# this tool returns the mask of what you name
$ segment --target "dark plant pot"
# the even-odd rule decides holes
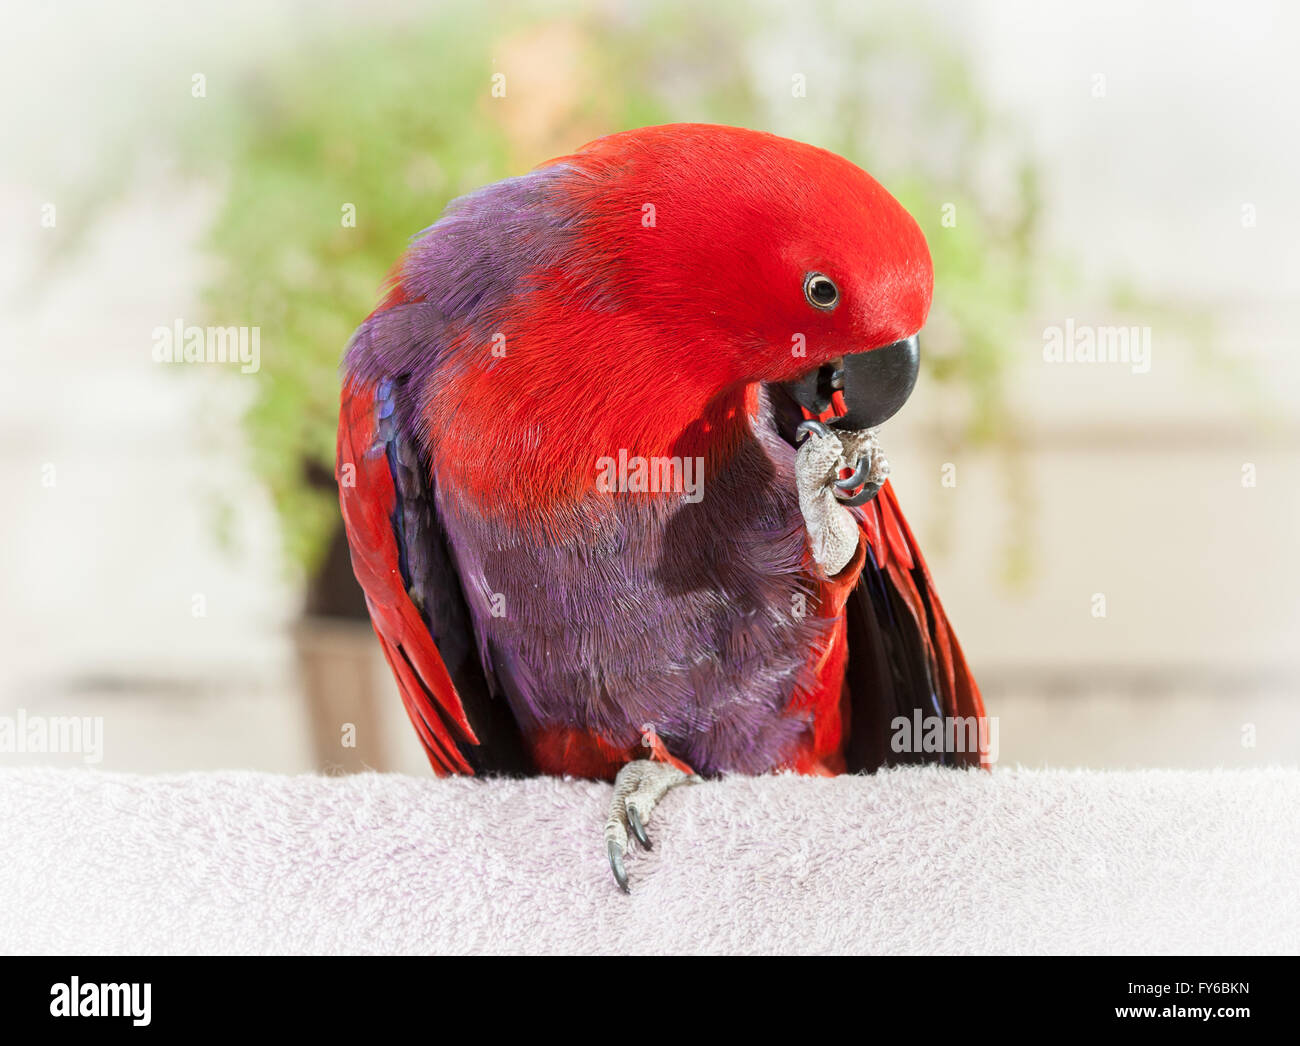
[[[377,642],[369,624],[343,618],[305,616],[293,631],[302,690],[307,706],[317,769],[323,773],[334,774],[391,770],[389,746],[385,736],[386,706],[394,697],[378,674]]]
[[[392,699],[390,688],[385,687],[376,638],[371,627],[363,595],[353,575],[345,534],[340,520],[323,561],[307,588],[303,617],[293,631],[303,693],[307,705],[318,770],[331,774],[389,770],[391,757],[384,730],[386,715],[383,705]]]

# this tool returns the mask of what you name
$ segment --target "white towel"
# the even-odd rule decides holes
[[[1300,950],[1300,770],[1113,772],[1000,770],[990,773],[913,769],[834,779],[736,777],[670,791],[648,824],[655,850],[630,854],[631,897],[615,889],[600,834],[611,789],[604,784],[543,778],[524,781],[439,780],[375,774],[335,778],[228,772],[151,777],[80,770],[0,770],[0,951],[74,953],[886,953],[1295,952]]]

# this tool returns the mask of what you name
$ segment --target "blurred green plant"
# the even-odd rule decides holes
[[[208,244],[219,264],[203,300],[211,316],[241,317],[262,327],[263,367],[244,420],[254,468],[269,489],[282,522],[285,546],[292,563],[314,570],[339,519],[331,482],[338,406],[338,365],[349,334],[376,304],[380,283],[412,235],[432,223],[449,198],[507,174],[505,136],[481,115],[489,43],[481,23],[468,18],[453,25],[435,23],[318,43],[269,72],[260,72],[241,83],[231,119],[218,135],[206,129],[199,148],[218,142],[228,183]],[[355,213],[355,224],[344,223],[345,207]]]

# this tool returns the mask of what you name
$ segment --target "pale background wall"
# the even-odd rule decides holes
[[[1003,763],[1104,766],[1294,765],[1300,736],[1300,547],[1300,440],[1297,427],[1300,248],[1300,68],[1292,59],[1300,22],[1286,3],[1055,5],[989,2],[932,6],[972,55],[989,94],[1026,124],[1049,173],[1046,201],[1050,239],[1080,261],[1084,289],[1036,315],[1018,335],[1014,402],[1023,419],[1026,486],[1037,508],[1032,551],[1036,571],[1023,591],[1000,583],[995,552],[1007,523],[1003,474],[990,456],[947,449],[932,436],[941,401],[922,390],[886,435],[900,495],[929,554],[946,604],[1001,724]],[[298,598],[282,577],[270,507],[240,462],[237,388],[225,406],[150,362],[150,330],[195,312],[203,262],[197,244],[217,194],[148,165],[69,269],[36,274],[40,205],[77,170],[93,170],[146,84],[285,47],[299,19],[383,17],[373,7],[240,4],[10,10],[0,50],[0,87],[6,130],[0,189],[6,235],[0,243],[0,555],[0,711],[105,716],[105,768],[167,770],[229,766],[294,772],[314,765],[288,637]],[[1119,270],[1149,290],[1213,313],[1217,348],[1232,359],[1229,376],[1199,367],[1175,334],[1154,322],[1152,371],[1043,364],[1042,328],[1066,320],[1107,324],[1100,288]],[[799,33],[799,14],[773,5],[773,35],[760,57],[779,72],[817,61]],[[238,558],[217,547],[206,518],[213,492],[239,491]],[[392,697],[393,765],[420,771],[423,758]],[[60,227],[77,224],[90,203],[60,200]],[[944,461],[957,464],[957,487],[939,485]],[[1240,485],[1244,462],[1257,465],[1258,486]],[[1090,599],[1106,595],[1108,616],[1093,618]],[[207,617],[191,616],[193,594],[206,596]],[[1243,203],[1257,208],[1255,228],[1240,223]],[[1108,76],[1105,98],[1090,93],[1097,72]],[[1244,725],[1255,724],[1257,747],[1241,745]],[[41,485],[45,464],[58,470],[54,488]],[[0,754],[0,764],[32,762],[33,757]],[[1236,388],[1243,375],[1257,384],[1253,396]]]

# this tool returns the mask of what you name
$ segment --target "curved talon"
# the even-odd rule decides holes
[[[652,845],[646,833],[638,811],[634,805],[628,803],[625,808],[628,822],[632,834],[639,844],[646,850],[652,850]]]
[[[884,483],[871,482],[866,484],[860,492],[850,497],[843,497],[837,492],[835,497],[838,504],[848,507],[855,507],[865,504],[877,495]]]
[[[610,865],[615,879],[621,891],[626,894],[630,894],[627,874],[623,860],[623,854],[618,844],[610,840],[607,844],[607,849]]]
[[[796,429],[796,441],[801,433],[814,433],[820,437],[826,437],[832,434],[827,425],[815,419],[809,419],[800,423]]]
[[[840,490],[847,491],[852,491],[862,484],[869,472],[872,464],[872,454],[869,452],[860,458],[854,471],[850,476],[843,479],[834,480],[834,486]]]

